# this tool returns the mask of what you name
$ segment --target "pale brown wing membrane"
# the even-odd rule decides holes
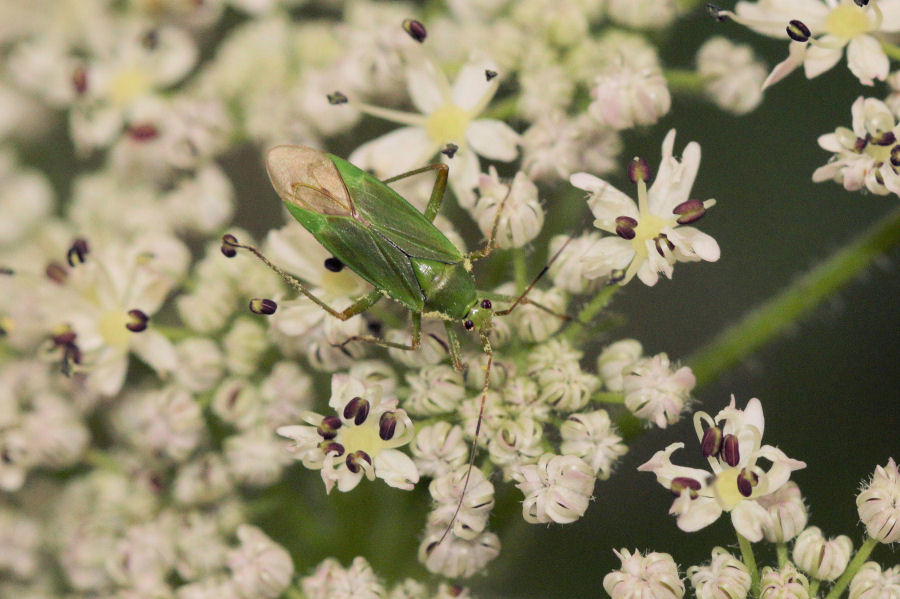
[[[267,154],[266,165],[269,176],[277,192],[283,201],[296,205],[307,210],[326,215],[355,216],[356,211],[349,193],[337,169],[329,157],[321,151],[306,147],[283,145],[272,148]]]

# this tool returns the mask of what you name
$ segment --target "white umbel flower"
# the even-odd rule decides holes
[[[436,526],[428,526],[418,551],[418,558],[429,572],[451,578],[468,578],[483,570],[487,564],[499,555],[500,541],[496,534],[484,531],[472,539],[464,539],[452,534],[445,535],[446,523]]]
[[[612,599],[632,599],[638,597],[652,597],[656,599],[681,599],[684,595],[685,587],[671,554],[651,552],[645,556],[636,550],[632,553],[625,548],[614,552],[621,561],[621,569],[612,571],[604,577],[603,586]]]
[[[689,404],[690,394],[696,383],[696,378],[689,367],[683,366],[675,370],[664,352],[653,357],[640,359],[633,364],[623,378],[623,389],[626,407],[637,417],[649,421],[661,428],[674,424],[680,419],[682,411]]]
[[[691,200],[689,195],[700,164],[700,147],[695,141],[686,145],[681,162],[673,156],[675,129],[666,134],[662,147],[662,155],[659,171],[651,187],[647,188],[646,177],[638,173],[632,178],[637,184],[638,203],[599,178],[587,173],[576,173],[570,177],[570,184],[589,193],[588,204],[595,217],[594,226],[615,236],[600,240],[584,259],[594,267],[585,273],[589,278],[610,277],[616,270],[625,271],[620,284],[624,285],[636,275],[648,286],[656,285],[660,273],[671,279],[674,264],[679,261],[717,261],[721,253],[715,239],[693,227],[680,225],[697,221],[716,201],[711,199],[705,201]],[[635,171],[640,171],[645,163],[636,160],[632,162]]]
[[[788,562],[778,570],[768,567],[763,567],[760,586],[760,599],[810,599],[809,586],[809,581],[803,574],[798,571],[792,563]]]
[[[505,162],[513,161],[518,155],[519,134],[500,120],[477,118],[488,106],[498,87],[497,67],[489,58],[473,56],[461,69],[452,87],[441,69],[431,60],[424,57],[414,57],[406,69],[407,86],[411,101],[421,114],[403,112],[367,105],[356,105],[364,112],[405,126],[361,146],[350,155],[349,161],[364,169],[372,169],[379,177],[388,177],[417,168],[431,160],[442,147],[445,153],[442,159],[450,165],[450,183],[460,204],[470,208],[475,200],[473,189],[477,186],[480,169],[478,156]]]
[[[674,0],[608,0],[606,8],[608,17],[614,22],[627,28],[634,29],[660,29],[671,25],[679,13],[678,1]]]
[[[497,222],[497,235],[494,239],[500,249],[521,248],[535,239],[540,232],[544,222],[544,214],[538,199],[538,189],[523,171],[518,171],[510,184],[501,183],[495,167],[490,166],[488,174],[480,174],[478,185],[479,196],[472,209],[472,213],[482,232],[486,237],[490,236],[498,212],[502,206],[502,211]]]
[[[470,541],[485,531],[490,513],[494,505],[494,486],[477,467],[471,469],[465,464],[448,473],[433,480],[429,486],[429,492],[436,504],[427,520],[428,526],[433,528],[448,527],[453,520],[452,535]],[[465,484],[465,490],[462,504],[459,502]]]
[[[588,108],[589,113],[602,125],[617,130],[629,129],[637,126],[654,124],[663,116],[668,113],[671,106],[671,96],[657,55],[653,47],[638,47],[636,52],[629,52],[630,48],[617,53],[606,63],[597,76],[590,91],[592,101]]]
[[[877,99],[859,97],[852,106],[852,130],[845,127],[838,127],[835,132],[819,136],[818,143],[824,150],[834,153],[827,164],[815,170],[812,177],[813,182],[833,180],[849,191],[857,191],[864,187],[877,195],[900,194],[900,175],[897,170],[900,165],[900,124],[896,123],[894,115],[886,104]]]
[[[857,497],[856,502],[860,519],[866,527],[869,536],[883,543],[894,543],[900,541],[900,473],[896,462],[891,457],[885,466],[877,466],[872,477]]]
[[[419,479],[419,473],[413,460],[397,448],[409,443],[414,435],[413,424],[404,410],[397,408],[397,398],[383,398],[381,386],[368,385],[350,376],[335,374],[332,378],[332,394],[329,404],[338,414],[326,417],[312,412],[305,412],[303,418],[309,424],[279,427],[278,434],[293,440],[288,450],[308,468],[320,470],[328,493],[336,485],[338,490],[346,492],[356,487],[363,477],[373,480],[377,477],[383,479],[388,485],[410,491]]]
[[[787,483],[792,471],[806,467],[805,463],[790,458],[773,446],[760,444],[764,428],[764,419],[761,404],[757,398],[751,399],[744,410],[737,409],[733,397],[731,403],[714,418],[703,412],[697,412],[694,416],[695,431],[701,443],[701,455],[707,458],[712,472],[672,464],[670,458],[673,452],[684,447],[684,443],[675,443],[658,452],[637,470],[654,473],[659,483],[678,495],[669,511],[678,517],[678,527],[685,532],[691,532],[704,528],[719,518],[723,511],[731,512],[731,521],[737,532],[752,542],[757,542],[763,538],[762,526],[769,518],[766,510],[756,500],[775,492]],[[763,459],[771,463],[767,470],[758,463]]]
[[[801,492],[796,483],[789,481],[776,492],[758,499],[758,503],[768,512],[768,519],[763,525],[763,533],[767,541],[774,543],[785,543],[798,535],[805,527],[808,520],[808,511]]]
[[[724,37],[716,36],[706,41],[697,52],[697,72],[704,79],[704,92],[720,109],[739,115],[747,113],[757,107],[762,102],[762,84],[766,76],[766,67],[755,56],[751,47],[747,45],[736,44]]]
[[[336,558],[328,558],[319,564],[313,574],[302,579],[301,584],[303,595],[309,599],[381,599],[385,596],[386,592],[368,562],[363,557],[356,557],[348,568],[343,568]]]
[[[257,527],[243,524],[237,529],[237,536],[240,542],[239,548],[230,552],[228,556],[228,566],[231,571],[239,596],[244,599],[273,599],[279,596],[289,585],[294,572],[293,563],[289,554],[284,548],[274,542]]]
[[[560,449],[562,454],[578,456],[591,466],[596,476],[601,480],[608,479],[617,460],[627,452],[627,447],[622,443],[622,439],[618,434],[606,411],[602,409],[587,413],[571,414],[560,427],[562,442]]]
[[[865,562],[860,568],[850,583],[849,590],[849,599],[897,599],[900,595],[900,565],[882,570],[881,566],[875,562]]]
[[[832,539],[826,539],[818,527],[809,527],[800,534],[795,541],[792,554],[793,562],[813,579],[832,581],[842,574],[846,568],[853,550],[852,540],[844,534]]]
[[[462,427],[444,421],[440,421],[433,424],[422,427],[417,434],[411,449],[415,463],[421,475],[436,478],[442,476],[466,463],[469,452],[469,447],[464,438]]]
[[[719,16],[728,16],[763,35],[785,39],[789,37],[787,30],[788,23],[799,20],[807,30],[801,35],[793,34],[788,58],[774,68],[764,84],[766,88],[780,80],[802,64],[807,78],[813,78],[832,68],[841,58],[846,46],[848,67],[863,85],[872,85],[875,80],[883,80],[888,76],[889,60],[879,42],[879,34],[900,31],[900,4],[895,0],[874,0],[858,4],[855,0],[760,0],[756,2],[738,1],[735,12],[719,11]]]
[[[546,453],[534,464],[522,466],[514,471],[518,488],[524,493],[523,516],[528,523],[544,523],[555,522],[563,524],[574,522],[584,514],[591,498],[596,478],[593,469],[582,459],[574,455],[557,455]]]
[[[715,547],[712,552],[712,558],[709,564],[701,566],[695,566],[688,568],[687,575],[694,589],[698,599],[745,599],[751,587],[751,577],[746,565],[721,547]]]
[[[597,358],[597,370],[603,379],[604,385],[609,391],[617,392],[624,390],[624,376],[631,371],[631,367],[639,361],[643,354],[643,349],[641,343],[634,339],[624,339],[615,342],[605,347]]]

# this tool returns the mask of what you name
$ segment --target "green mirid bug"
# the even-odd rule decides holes
[[[549,263],[519,297],[477,292],[471,263],[493,252],[502,203],[495,217],[491,233],[484,248],[465,254],[459,251],[432,222],[438,213],[447,186],[449,167],[444,164],[433,164],[382,181],[338,156],[307,147],[282,145],[268,151],[266,165],[270,180],[287,209],[335,258],[325,267],[332,269],[345,265],[376,288],[339,312],[314,295],[301,283],[273,264],[253,246],[240,244],[231,234],[223,237],[223,253],[234,256],[235,248],[249,250],[297,289],[337,319],[346,320],[365,311],[386,296],[405,306],[411,313],[412,330],[409,344],[397,343],[370,336],[353,337],[343,342],[363,341],[405,350],[416,350],[420,345],[422,316],[444,320],[451,360],[457,370],[463,370],[459,341],[452,325],[458,321],[466,330],[478,332],[487,359],[484,392],[488,387],[493,354],[488,336],[493,317],[509,314],[521,303],[531,303],[551,313],[549,309],[526,299],[526,295],[549,267]],[[425,213],[420,212],[390,187],[388,183],[428,171],[438,171]],[[470,470],[474,461],[481,421],[480,413],[470,460]],[[511,302],[507,308],[494,312],[491,299]],[[461,492],[464,496],[468,481],[468,473]],[[550,259],[551,264],[566,244]],[[484,393],[480,406],[484,410]]]

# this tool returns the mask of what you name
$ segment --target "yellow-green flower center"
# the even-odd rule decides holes
[[[713,487],[720,504],[725,511],[730,511],[743,500],[746,499],[739,491],[737,481],[741,470],[738,468],[731,468],[720,473],[716,478]]]
[[[362,425],[356,426],[346,424],[339,429],[340,434],[337,440],[345,449],[347,455],[360,450],[366,453],[372,460],[385,447],[386,443],[380,438],[379,433],[378,418],[371,419]]]
[[[894,146],[892,145],[878,145],[871,143],[866,145],[865,153],[873,158],[876,162],[880,163],[889,162],[891,158],[891,151]]]
[[[870,31],[871,25],[866,13],[864,9],[859,7],[854,4],[847,4],[843,3],[832,10],[826,18],[825,23],[825,31],[830,34],[845,40],[853,39]]]
[[[647,254],[647,246],[646,242],[657,238],[661,233],[663,228],[672,224],[667,220],[648,212],[641,214],[637,226],[634,228],[635,236],[632,240],[633,247],[638,257],[646,258]]]
[[[435,111],[428,116],[425,126],[426,131],[431,140],[440,145],[453,141],[459,143],[464,140],[466,130],[471,118],[468,112],[454,104],[448,103]]]
[[[98,330],[100,335],[108,345],[116,347],[125,347],[128,345],[131,333],[125,326],[132,320],[125,311],[115,310],[104,313],[100,318],[98,324]]]
[[[131,102],[136,98],[144,94],[152,87],[149,79],[144,72],[137,68],[133,67],[121,71],[112,79],[109,89],[110,99],[113,104],[118,105],[123,105]]]

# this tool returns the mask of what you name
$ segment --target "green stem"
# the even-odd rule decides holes
[[[305,596],[301,589],[294,585],[292,585],[284,592],[284,596],[288,599],[305,599]]]
[[[814,578],[810,581],[809,590],[809,597],[817,597],[818,589],[820,585],[820,580]]]
[[[900,46],[890,43],[882,41],[881,46],[885,53],[891,58],[895,60],[900,60]]]
[[[776,549],[778,564],[779,568],[783,567],[786,562],[787,564],[788,558],[787,547],[786,543],[782,542],[776,544]]]
[[[583,331],[586,324],[590,323],[598,313],[606,307],[615,293],[619,290],[619,285],[608,285],[601,288],[591,301],[580,311],[575,320],[566,327],[561,334],[563,339],[571,340]]]
[[[697,378],[698,386],[705,384],[790,328],[802,317],[851,281],[880,255],[900,242],[900,209],[895,209],[873,225],[861,236],[831,256],[823,263],[800,278],[777,295],[746,315],[737,323],[724,331],[687,360]]]
[[[169,341],[177,342],[197,335],[198,334],[185,327],[153,323],[151,322],[152,328],[165,336]]]
[[[515,248],[513,251],[513,258],[514,274],[516,286],[516,293],[521,294],[526,288],[529,282],[524,250],[521,248]]]
[[[667,69],[664,73],[669,89],[674,93],[698,94],[703,92],[706,79],[697,72],[692,70],[682,69]]]
[[[593,394],[591,398],[592,402],[598,402],[608,404],[615,404],[620,405],[624,404],[625,398],[625,394],[620,392],[598,392]]]
[[[751,576],[751,597],[758,597],[760,588],[760,575],[750,541],[744,537],[740,533],[736,533],[744,564],[747,566]]]
[[[865,562],[878,542],[875,538],[867,538],[862,545],[844,572],[834,585],[828,594],[825,599],[836,599],[839,597],[860,568]]]

